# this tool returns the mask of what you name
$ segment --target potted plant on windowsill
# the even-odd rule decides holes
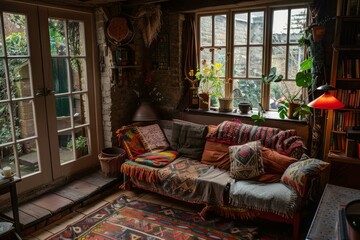
[[[296,75],[296,86],[298,89],[293,95],[284,81],[282,81],[284,87],[282,90],[283,98],[279,102],[278,110],[279,116],[283,120],[286,116],[290,119],[303,119],[311,113],[310,109],[304,101],[301,92],[305,89],[309,88],[313,83],[313,77],[311,72],[312,64],[312,56],[303,61],[300,65],[300,71]]]
[[[210,100],[210,96],[217,97],[215,98],[222,96],[222,89],[223,81],[220,80],[220,76],[222,75],[222,70],[223,66],[221,63],[209,64],[203,59],[200,69],[197,70],[195,76],[199,81],[198,96],[199,94],[199,108],[205,110],[209,110]]]

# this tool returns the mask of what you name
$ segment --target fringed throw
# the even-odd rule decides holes
[[[131,177],[132,178],[136,178],[142,181],[151,182],[157,182],[158,180],[158,173],[157,173],[159,169],[148,166],[143,165],[132,161],[126,161],[121,167],[121,172]]]

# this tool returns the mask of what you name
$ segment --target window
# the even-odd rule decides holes
[[[304,48],[298,45],[298,40],[302,35],[307,23],[307,8],[304,6],[284,7],[280,8],[268,7],[246,10],[234,10],[232,9],[220,14],[199,14],[198,18],[199,24],[199,59],[224,64],[224,79],[230,78],[234,79],[232,89],[240,88],[240,96],[234,99],[234,107],[243,99],[248,99],[252,104],[253,108],[258,108],[258,102],[267,109],[277,109],[277,100],[281,98],[285,86],[287,86],[289,91],[296,92],[295,76],[299,69],[300,63],[304,58]],[[277,67],[277,74],[283,74],[285,83],[272,83],[270,88],[263,85],[261,78],[263,74],[268,75],[271,67]]]

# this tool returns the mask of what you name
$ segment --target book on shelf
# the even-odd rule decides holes
[[[357,59],[347,58],[343,58],[345,59],[340,59],[338,66],[337,76],[338,78],[351,79],[359,79],[360,81],[360,59],[356,58]]]
[[[360,8],[359,10],[360,4],[360,0],[344,0],[340,1],[340,6],[339,6],[342,11],[338,11],[338,15],[340,12],[342,15],[351,16],[358,16],[360,12]]]

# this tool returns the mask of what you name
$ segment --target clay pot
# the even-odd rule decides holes
[[[221,98],[217,99],[219,100],[219,112],[232,112],[233,108],[232,103],[233,99],[231,98]]]
[[[295,116],[294,117],[294,112],[296,108],[300,106],[299,104],[295,103],[289,103],[288,114],[288,118],[291,119],[299,119],[299,114]]]
[[[324,26],[321,26],[317,25],[312,27],[312,31],[313,41],[316,42],[321,41],[323,38],[325,34],[325,30],[326,30]]]
[[[238,106],[239,109],[242,114],[248,114],[248,112],[252,109],[251,104],[247,102],[242,102],[244,103],[239,103]]]
[[[209,110],[210,106],[210,95],[207,93],[200,93],[198,94],[199,98],[199,109],[202,110]]]

